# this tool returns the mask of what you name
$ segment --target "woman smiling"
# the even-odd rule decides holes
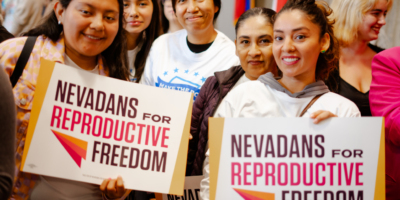
[[[214,113],[217,109],[219,105],[228,93],[241,84],[250,81],[257,80],[258,77],[268,72],[272,72],[276,74],[277,68],[272,52],[273,32],[273,17],[277,14],[273,10],[265,8],[254,8],[245,12],[238,20],[235,28],[236,32],[236,38],[235,42],[236,48],[236,53],[240,60],[240,65],[221,72],[215,72],[215,76],[209,77],[203,86],[198,97],[195,102],[193,108],[191,124],[191,133],[193,138],[189,143],[189,149],[187,175],[202,175],[203,162],[208,164],[208,157],[205,161],[205,152],[208,148],[208,123],[209,117],[213,117]],[[203,199],[208,199],[208,177],[209,171],[207,167],[203,172],[205,177],[201,184],[201,195]]]
[[[53,13],[38,27],[30,31],[25,35],[37,37],[32,52],[23,72],[13,90],[17,110],[16,167],[16,176],[11,198],[16,199],[88,199],[121,198],[126,193],[122,178],[104,180],[101,186],[56,178],[41,176],[41,182],[32,190],[39,176],[19,171],[21,163],[22,154],[25,146],[25,139],[35,93],[41,58],[65,64],[75,68],[104,76],[108,76],[123,80],[128,80],[129,74],[126,55],[127,49],[123,26],[123,0],[60,0],[55,4]],[[21,37],[8,40],[0,44],[0,68],[10,76],[14,71],[18,59],[28,37]]]
[[[277,15],[274,24],[274,41],[272,47],[275,60],[282,73],[282,77],[276,81],[272,73],[268,73],[259,77],[259,81],[249,82],[240,85],[226,96],[216,112],[215,116],[220,117],[308,117],[314,118],[314,123],[318,123],[322,120],[333,116],[346,117],[355,117],[360,115],[356,106],[350,101],[334,93],[329,92],[328,88],[323,82],[328,76],[330,71],[335,68],[335,63],[338,59],[338,44],[333,35],[333,23],[326,18],[332,13],[328,6],[324,3],[320,1],[308,0],[304,1],[298,0],[289,0]],[[304,110],[311,100],[316,100],[309,109]]]
[[[369,91],[372,79],[371,66],[373,57],[383,49],[369,44],[369,42],[378,39],[379,30],[386,24],[385,18],[392,5],[393,0],[335,0],[331,5],[334,12],[332,19],[336,21],[335,28],[335,35],[339,42],[340,46],[340,53],[339,68],[332,73],[328,80],[328,84],[331,90],[353,101],[358,107],[361,112],[362,116],[371,116],[369,97]]]
[[[235,50],[234,43],[222,33],[214,29],[214,22],[218,16],[221,6],[221,0],[173,0],[172,4],[179,22],[184,29],[173,33],[160,36],[154,43],[151,49],[142,78],[141,83],[148,85],[183,91],[192,92],[196,98],[201,88],[207,77],[211,76],[215,71],[219,71],[227,69],[240,63],[235,54]]]
[[[309,0],[289,0],[275,18],[274,25],[274,38],[272,49],[275,60],[282,73],[282,78],[276,80],[271,72],[259,77],[257,81],[251,81],[243,83],[227,94],[219,106],[213,117],[304,117],[311,118],[316,124],[330,117],[359,117],[360,113],[355,104],[343,97],[329,91],[328,87],[323,82],[328,76],[330,71],[335,68],[335,64],[338,60],[338,44],[333,35],[333,22],[326,17],[332,13],[327,4],[321,1]],[[201,194],[208,199],[208,190]],[[206,162],[204,171],[208,170],[209,166]]]
[[[161,32],[160,21],[159,14],[160,16],[160,6],[158,0],[124,0],[124,15],[126,23],[125,25],[125,29],[127,32],[127,38],[128,56],[130,75],[130,81],[135,82],[139,82],[144,70],[147,57],[149,55],[150,49],[155,39],[159,36]]]

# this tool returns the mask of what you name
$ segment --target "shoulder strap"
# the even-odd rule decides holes
[[[315,96],[308,104],[303,110],[300,115],[299,117],[302,117],[313,104],[324,94],[320,94],[320,95]]]
[[[15,67],[13,73],[10,78],[11,84],[12,82],[12,87],[14,87],[18,81],[23,72],[24,69],[29,59],[37,38],[36,36],[30,36],[25,43],[25,44],[22,50],[20,57],[19,57]]]

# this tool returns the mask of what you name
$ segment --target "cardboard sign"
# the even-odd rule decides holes
[[[180,196],[171,194],[159,194],[161,193],[156,194],[156,200],[201,200],[200,193],[200,184],[201,180],[205,177],[201,176],[187,176],[185,179],[185,184],[184,188],[183,195]]]
[[[188,93],[151,87],[101,76],[53,62],[41,60],[41,65],[25,146],[21,169],[26,172],[96,184],[100,184],[105,178],[122,176],[126,188],[130,189],[182,195],[184,184],[186,161],[192,104],[192,94]]]
[[[332,118],[315,125],[311,119],[305,118],[214,118],[210,119],[210,199],[289,200],[329,200],[333,199],[376,200],[385,200],[385,156],[384,123],[382,118],[374,118]]]

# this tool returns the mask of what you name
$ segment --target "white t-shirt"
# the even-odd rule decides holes
[[[65,65],[67,65],[71,67],[75,67],[74,68],[83,70],[85,69],[80,68],[77,64],[72,61],[69,56],[66,55],[65,58]],[[97,64],[94,69],[90,70],[84,70],[95,74],[97,74],[101,73],[99,72],[99,68]]]
[[[128,59],[130,74],[129,80],[132,82],[136,82],[136,78],[134,78],[136,71],[135,67],[135,63],[136,57],[139,51],[141,50],[142,45],[140,42],[140,44],[136,46],[133,50],[128,50],[127,55],[128,53]]]
[[[198,94],[201,87],[208,77],[213,75],[217,71],[222,71],[239,64],[240,62],[238,58],[235,54],[235,45],[230,39],[221,32],[217,31],[217,36],[211,46],[206,51],[199,53],[193,53],[189,48],[187,44],[187,31],[184,29],[179,31],[161,36],[154,42],[147,60],[145,69],[140,82],[142,84],[182,91],[190,92],[194,92],[194,99]]]
[[[231,91],[239,85],[246,82],[251,81],[249,78],[248,79],[244,73],[240,78],[231,89],[230,91]],[[216,117],[214,113],[213,117]],[[218,104],[218,106],[217,109],[219,106]],[[208,145],[208,143],[206,144]],[[206,147],[208,148],[208,146]]]

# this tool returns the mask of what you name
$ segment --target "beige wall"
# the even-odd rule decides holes
[[[380,37],[377,42],[379,46],[384,48],[388,48],[396,46],[400,46],[400,0],[393,0],[393,5],[392,9],[388,14],[386,19],[387,23],[383,28],[379,37]],[[234,0],[222,0],[222,7],[220,15],[216,23],[216,28],[225,34],[234,41],[235,35],[233,23]],[[272,0],[256,0],[256,6],[262,7],[266,7],[271,8],[272,6]],[[330,3],[334,0],[324,0]]]
[[[216,25],[216,29],[217,29],[222,32],[226,35],[232,40],[236,39],[235,38],[235,34],[233,22],[234,6],[234,4],[235,0],[221,0],[221,4],[222,9],[221,10],[218,18],[215,25]]]

